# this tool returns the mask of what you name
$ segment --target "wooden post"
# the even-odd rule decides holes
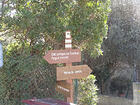
[[[68,96],[66,101],[70,103],[73,103],[73,81],[71,80],[66,80],[66,82],[70,84],[70,96],[69,98]],[[67,65],[65,66],[71,66],[69,65],[65,64]],[[71,65],[72,65],[72,64],[71,63]]]
[[[71,49],[72,47],[72,40],[71,36],[70,31],[66,31],[65,36],[65,49]],[[68,97],[66,98],[66,102],[73,103],[73,82],[70,78],[70,80],[66,80],[66,82],[70,84],[70,97]],[[66,66],[72,66],[72,63],[66,63]]]

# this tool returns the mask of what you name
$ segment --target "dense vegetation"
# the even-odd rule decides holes
[[[87,63],[91,65],[91,66],[94,70],[95,75],[96,73],[97,80],[102,94],[110,94],[112,89],[110,88],[114,87],[114,90],[121,91],[120,87],[124,86],[126,95],[125,93],[126,98],[128,96],[128,92],[127,91],[132,91],[132,82],[135,77],[133,79],[133,74],[134,70],[135,70],[139,71],[140,51],[139,41],[140,39],[140,29],[139,31],[140,25],[139,19],[140,17],[138,10],[139,12],[139,5],[138,1],[134,4],[134,0],[122,0],[116,1],[118,0],[112,0],[112,4],[111,7],[112,11],[110,14],[108,21],[109,28],[108,35],[108,39],[104,40],[102,48],[104,52],[103,51],[103,56],[101,56],[95,60],[96,59],[91,59],[90,56]],[[120,72],[120,68],[116,68],[121,64],[123,65],[126,64],[130,67],[128,69],[132,69],[123,77],[118,76],[114,79],[113,76],[115,77],[115,72]],[[115,84],[115,86],[110,86],[111,83]],[[126,69],[127,69],[126,67],[122,69],[122,71]],[[127,78],[129,74],[130,75],[129,78]],[[131,92],[130,93],[132,99],[132,95]],[[94,63],[89,63],[92,61]]]
[[[90,74],[87,78],[83,79],[82,78],[79,82],[80,87],[79,85],[79,89],[78,102],[78,105],[97,105],[98,100],[97,91],[98,89],[96,85],[95,84],[96,79],[95,76],[91,75]]]
[[[0,103],[2,104],[7,102],[7,105],[14,104],[20,104],[21,99],[26,99],[34,97],[34,96],[40,98],[50,96],[48,97],[53,97],[58,98],[59,93],[56,93],[54,88],[55,82],[55,65],[50,65],[41,57],[45,55],[45,52],[51,49],[64,49],[63,39],[64,41],[64,33],[66,30],[70,30],[72,34],[73,42],[73,48],[80,48],[82,51],[85,50],[94,57],[98,56],[98,55],[102,54],[101,45],[104,38],[106,38],[108,28],[107,24],[108,14],[110,11],[109,4],[110,6],[110,0],[103,1],[99,0],[94,1],[92,0],[3,0],[2,9],[2,13],[0,23],[0,38],[3,45],[4,51],[4,65],[2,69],[1,67],[0,74]]]

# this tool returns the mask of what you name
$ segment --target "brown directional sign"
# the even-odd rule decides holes
[[[53,50],[47,51],[49,52],[45,55],[47,56],[44,56],[44,59],[48,61],[48,63],[52,64],[61,63],[68,63],[77,62],[81,62],[81,51],[78,49],[66,49],[64,50]]]
[[[56,69],[57,75],[56,73],[57,77],[57,81],[63,80],[74,79],[78,79],[85,78],[93,71],[87,66],[89,65],[81,65],[79,66],[69,66],[61,67],[57,67],[57,71]]]
[[[71,88],[70,84],[65,81],[59,81],[58,83],[57,81],[56,87],[56,91],[58,91],[58,92],[63,94],[68,97],[70,96],[70,91],[71,93],[70,89],[71,91],[70,87]]]

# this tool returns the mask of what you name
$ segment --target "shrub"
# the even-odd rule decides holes
[[[2,68],[0,70],[0,105],[24,105],[20,102],[23,100],[30,99],[34,97],[39,98],[44,98],[48,97],[53,98],[62,98],[63,100],[63,96],[57,93],[55,90],[56,79],[55,66],[50,65],[45,61],[41,55],[32,55],[28,52],[30,51],[29,46],[22,46],[19,44],[14,43],[14,44],[8,46],[8,48],[4,49],[4,64]]]
[[[78,90],[79,88],[78,92],[79,90],[78,99],[78,105],[97,105],[98,98],[97,93],[98,88],[97,87],[95,84],[95,82],[96,80],[94,75],[89,75],[88,77],[83,79],[79,80],[79,86]]]

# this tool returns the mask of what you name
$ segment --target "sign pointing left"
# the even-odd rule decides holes
[[[49,50],[48,52],[44,57],[44,58],[47,62],[51,64],[64,63],[80,62],[81,62],[81,51],[78,49],[66,49],[64,50]]]

